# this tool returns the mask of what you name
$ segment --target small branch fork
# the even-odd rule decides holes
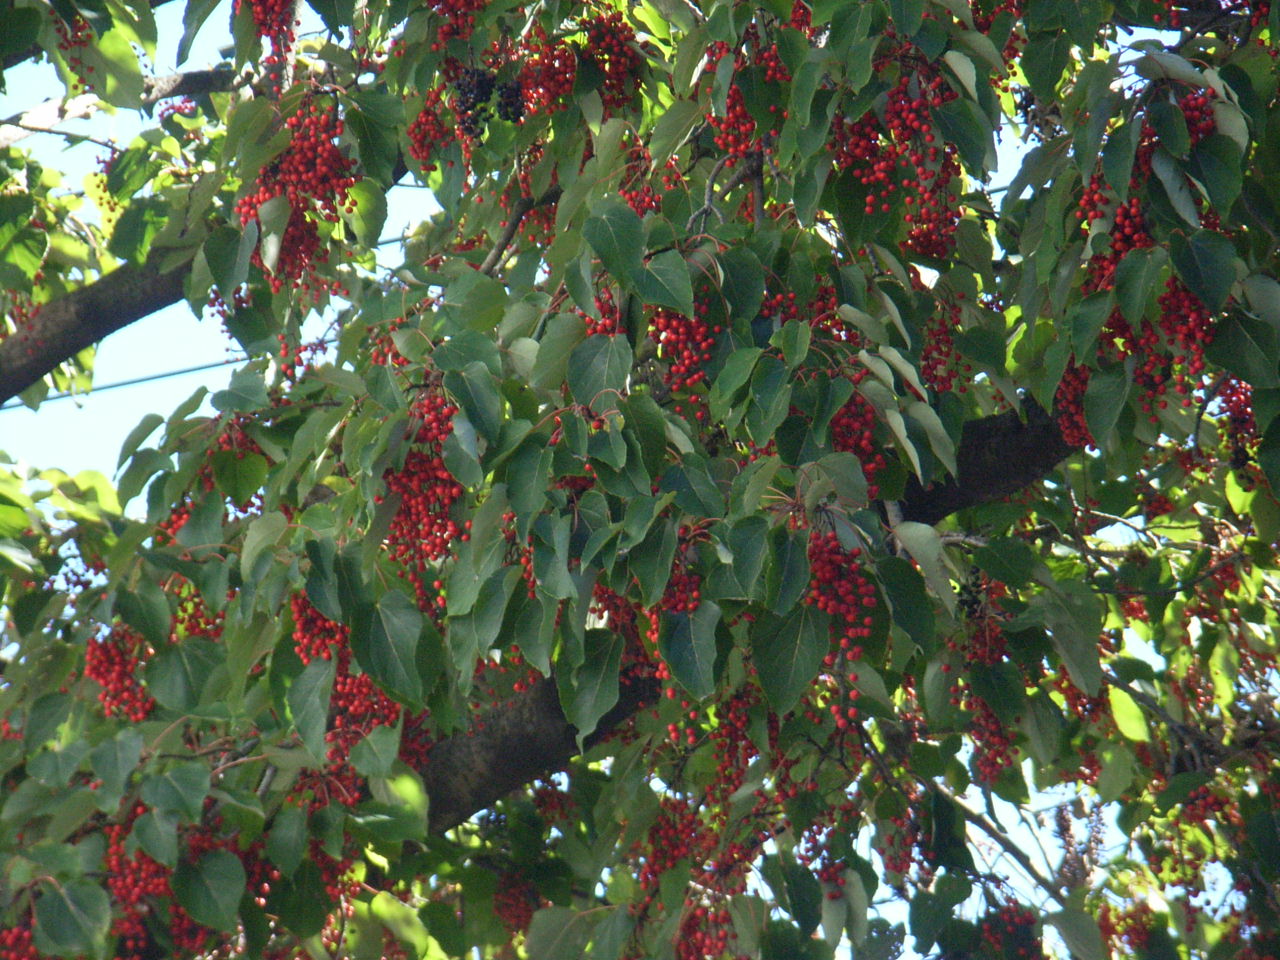
[[[539,198],[521,196],[510,212],[505,228],[479,268],[482,274],[493,276],[514,239],[525,217],[534,209],[556,203],[562,194],[562,189],[557,185],[551,187]]]

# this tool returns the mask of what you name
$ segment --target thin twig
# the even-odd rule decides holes
[[[562,189],[557,185],[550,187],[540,198],[521,196],[514,206],[501,235],[480,266],[480,272],[488,276],[493,276],[503,256],[513,241],[525,216],[535,208],[555,203],[561,195]]]
[[[946,791],[935,785],[940,794],[951,802],[967,821],[978,827],[1009,855],[1028,875],[1039,886],[1061,906],[1067,906],[1067,898],[1051,881],[1043,875],[1020,847],[984,815],[967,807]]]

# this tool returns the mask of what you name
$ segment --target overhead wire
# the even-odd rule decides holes
[[[152,374],[92,387],[90,392],[67,392],[52,394],[42,399],[41,404],[53,401],[77,397],[85,397],[115,389],[137,385],[210,370],[245,361],[248,357],[240,357],[176,370]],[[21,401],[15,400],[0,406],[0,412],[25,407]]]

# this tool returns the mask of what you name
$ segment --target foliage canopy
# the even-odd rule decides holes
[[[16,0],[0,11],[4,65],[44,59],[66,94],[0,128],[0,394],[37,405],[50,389],[89,386],[93,342],[170,302],[218,317],[250,358],[225,390],[144,419],[125,444],[115,484],[90,474],[0,472],[0,957],[824,957],[847,938],[857,957],[895,957],[907,935],[918,953],[958,957],[1273,958],[1280,947],[1280,725],[1275,710],[1280,512],[1280,106],[1270,3],[1130,0],[651,0],[613,5],[562,0],[308,0],[320,31],[301,34],[289,0],[242,0],[221,67],[155,78],[156,12],[137,0]],[[143,111],[148,125],[78,189],[26,151],[25,134],[93,109]],[[188,0],[178,56],[219,28],[215,2]],[[1020,169],[996,172],[998,150],[1021,139]],[[414,218],[406,236],[385,236],[389,209]],[[329,320],[326,343],[303,342],[304,320]]]

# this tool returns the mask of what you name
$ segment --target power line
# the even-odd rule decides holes
[[[143,376],[93,387],[91,392],[95,394],[119,388],[127,387],[210,370],[246,361],[249,357],[239,357],[216,362],[170,371]],[[57,400],[90,395],[67,392],[47,396],[41,403],[47,403]],[[1,412],[26,406],[20,401],[12,401],[0,407]]]

